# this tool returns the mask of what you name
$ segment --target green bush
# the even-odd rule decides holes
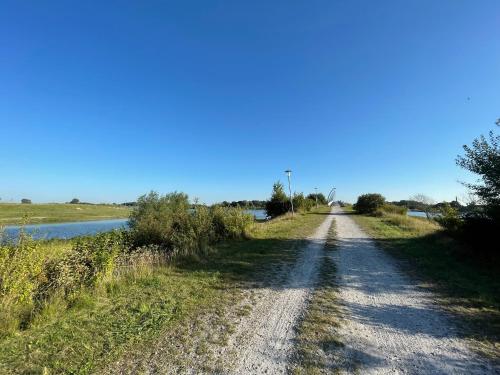
[[[36,297],[40,301],[44,301],[54,294],[60,292],[67,296],[77,291],[83,287],[92,287],[105,279],[110,278],[114,270],[118,256],[129,251],[129,243],[128,234],[124,231],[113,231],[106,233],[102,233],[92,237],[84,237],[77,239],[72,248],[61,257],[53,260],[47,263],[44,276],[44,281],[40,286]]]
[[[283,184],[276,182],[273,186],[273,190],[271,198],[267,201],[265,207],[267,214],[273,218],[284,214],[290,210],[290,202],[284,190]]]
[[[307,199],[309,199],[316,203],[316,197],[317,199],[317,203],[320,205],[325,205],[328,203],[326,198],[325,197],[322,193],[314,194],[316,193],[312,193],[307,196]]]
[[[440,207],[440,215],[436,216],[435,219],[438,223],[450,233],[455,234],[459,232],[463,224],[463,219],[460,217],[459,212],[456,208],[452,207],[449,203],[446,203]]]
[[[38,285],[43,268],[43,255],[39,248],[39,242],[33,240],[22,232],[17,243],[0,243],[0,297],[1,303],[4,307],[15,303],[30,302],[32,296]]]
[[[237,238],[244,237],[246,228],[254,221],[252,216],[239,209],[232,207],[215,207],[212,209],[214,232],[217,239],[232,238]]]
[[[407,208],[403,206],[399,206],[392,204],[385,204],[381,206],[379,210],[383,211],[381,212],[392,214],[407,215]]]
[[[293,197],[293,202],[294,208],[297,212],[300,211],[307,212],[311,210],[315,205],[315,201],[308,198],[305,198],[303,193],[295,193]]]
[[[365,214],[375,214],[385,203],[385,198],[380,194],[374,193],[369,194],[365,194],[358,197],[356,204],[353,205],[354,211],[355,209],[358,213]]]
[[[159,244],[168,247],[172,247],[174,239],[174,231],[188,231],[189,209],[190,207],[187,195],[176,192],[162,196],[155,192],[151,192],[138,198],[137,204],[131,213],[129,222],[136,245]]]
[[[244,235],[245,229],[253,220],[251,215],[245,214],[240,208],[216,206],[210,209],[198,204],[193,210],[190,207],[187,195],[178,193],[173,193],[161,196],[153,192],[145,196],[140,197],[136,207],[132,213],[130,221],[132,237],[136,246],[155,244],[160,245],[166,251],[174,255],[191,255],[205,253],[210,245],[223,239],[240,237]]]

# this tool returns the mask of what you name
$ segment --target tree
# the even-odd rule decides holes
[[[22,200],[21,198],[21,203],[24,204],[30,204],[33,202],[29,199],[23,198]]]
[[[372,214],[374,213],[385,204],[385,198],[381,194],[373,193],[369,193],[371,194],[366,194],[359,196],[356,203],[353,207],[358,213],[365,214]]]
[[[80,203],[79,199],[75,198],[73,198],[70,202],[70,204],[78,204]]]
[[[456,160],[457,165],[467,170],[476,174],[480,177],[475,183],[462,183],[474,193],[485,206],[485,214],[496,222],[500,222],[500,135],[496,134],[491,130],[486,138],[483,134],[478,138],[474,139],[471,146],[465,145],[463,147],[466,155],[459,155]],[[500,118],[495,122],[500,127]]]
[[[432,219],[433,215],[436,211],[434,207],[435,202],[432,198],[427,196],[423,194],[417,194],[411,197],[410,196],[410,200],[416,202],[422,211],[424,211],[428,220]]]
[[[325,197],[322,193],[314,194],[316,193],[312,193],[307,196],[307,199],[314,200],[312,201],[316,202],[316,198],[319,205],[325,205],[327,204],[327,200]]]
[[[266,203],[265,207],[266,211],[269,216],[274,217],[281,215],[289,211],[290,207],[290,204],[286,194],[282,183],[279,181],[273,184],[273,191],[270,199]]]

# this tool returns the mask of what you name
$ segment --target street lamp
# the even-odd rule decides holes
[[[287,174],[288,180],[289,193],[291,206],[292,213],[292,217],[294,214],[293,201],[292,197],[291,186],[290,179],[292,170],[286,170],[285,173]]]

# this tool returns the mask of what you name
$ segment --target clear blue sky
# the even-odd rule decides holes
[[[79,1],[14,1],[2,1],[0,8],[0,193],[3,202],[27,197],[36,202],[66,201],[74,197],[93,202],[127,202],[152,189],[162,192],[183,191],[204,202],[267,198],[274,180],[285,180],[283,170],[293,169],[293,190],[311,192],[316,185],[325,192],[336,185],[340,199],[353,201],[361,192],[380,192],[390,199],[405,199],[414,193],[424,193],[438,200],[451,199],[465,191],[456,180],[470,178],[453,163],[463,144],[494,127],[494,120],[500,116],[500,1],[451,0],[385,1]]]

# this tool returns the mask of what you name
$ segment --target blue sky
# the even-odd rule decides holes
[[[75,2],[3,1],[0,7],[0,193],[3,202],[27,197],[36,202],[67,201],[74,197],[93,202],[127,202],[152,189],[160,192],[183,191],[205,202],[242,199],[266,199],[275,180],[285,181],[284,169],[292,168],[293,190],[312,192],[315,186],[326,193],[335,185],[340,199],[352,201],[361,193],[380,192],[390,199],[405,199],[416,193],[424,193],[437,200],[452,199],[465,191],[456,180],[472,179],[453,163],[463,144],[492,128],[500,113],[500,1],[335,1],[151,1]]]

